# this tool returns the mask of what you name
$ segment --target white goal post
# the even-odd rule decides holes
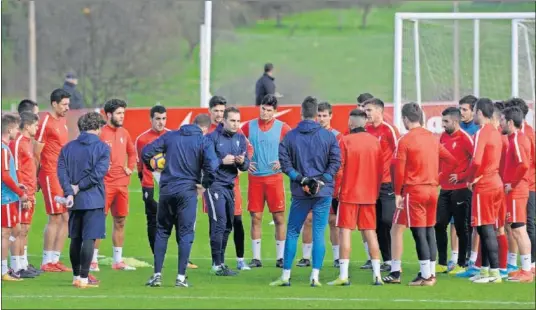
[[[507,12],[503,13],[395,13],[394,66],[394,92],[393,99],[394,107],[393,122],[399,129],[403,129],[401,110],[403,104],[412,101],[419,104],[437,102],[453,104],[462,96],[470,94],[498,99],[505,99],[509,96],[522,96],[525,100],[535,101],[534,61],[534,23],[536,12]]]

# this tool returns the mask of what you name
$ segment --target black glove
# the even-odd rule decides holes
[[[315,196],[321,189],[325,184],[323,183],[325,182],[312,178],[304,177],[301,182],[302,188],[305,193],[309,196]]]
[[[332,199],[332,204],[331,208],[332,208],[334,214],[337,214],[339,204],[339,200],[335,198]]]

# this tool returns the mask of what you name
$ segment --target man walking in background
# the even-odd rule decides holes
[[[148,286],[157,287],[162,285],[162,278],[161,274],[168,243],[173,227],[175,226],[179,251],[178,264],[178,275],[175,283],[176,287],[189,287],[186,277],[186,270],[194,237],[194,230],[196,219],[197,195],[211,186],[214,179],[214,175],[219,165],[219,161],[216,157],[213,143],[208,137],[202,136],[207,132],[210,125],[210,118],[205,114],[200,114],[194,120],[193,125],[183,125],[179,130],[169,132],[146,146],[141,153],[141,159],[147,169],[153,170],[149,163],[153,157],[161,152],[165,154],[166,164],[160,179],[160,193],[156,236],[154,248],[154,258],[155,264],[154,273],[147,283]]]
[[[279,143],[291,128],[286,124],[274,118],[278,104],[277,99],[274,95],[268,94],[263,99],[260,106],[260,117],[245,124],[242,128],[244,135],[248,138],[254,149],[254,154],[249,166],[248,185],[248,210],[251,214],[252,223],[251,232],[253,258],[249,265],[251,268],[262,267],[261,256],[261,244],[262,218],[264,211],[264,204],[267,203],[269,210],[272,214],[275,225],[276,253],[276,267],[283,268],[283,257],[285,241],[285,221],[284,216],[285,202],[284,182],[278,155]]]
[[[269,285],[274,286],[290,286],[291,268],[296,254],[297,242],[301,228],[308,214],[312,209],[313,217],[313,240],[312,271],[310,279],[310,286],[321,286],[319,279],[319,272],[323,264],[325,253],[325,247],[324,234],[328,219],[334,188],[334,177],[340,168],[341,160],[340,148],[334,134],[321,127],[315,120],[318,113],[318,101],[312,97],[306,97],[301,106],[301,112],[302,120],[295,129],[291,130],[284,138],[279,147],[279,158],[283,172],[289,176],[291,183],[292,200],[288,223],[283,263],[284,263],[282,276]]]
[[[72,110],[82,109],[85,108],[84,99],[82,95],[76,88],[78,84],[78,78],[74,72],[70,72],[66,74],[66,75],[63,87],[63,90],[67,91],[71,95],[69,108]]]
[[[261,103],[264,97],[269,94],[276,95],[276,90],[275,92],[276,87],[274,81],[274,66],[270,63],[266,63],[264,66],[264,73],[257,81],[255,86],[256,104],[258,107]]]
[[[102,129],[100,136],[101,140],[110,146],[111,151],[110,158],[110,168],[105,178],[106,198],[105,215],[111,210],[113,221],[112,241],[113,245],[113,260],[112,269],[119,270],[135,270],[134,267],[126,265],[123,260],[122,252],[124,241],[124,233],[126,218],[129,211],[128,186],[130,182],[130,176],[136,164],[136,151],[128,131],[122,127],[124,121],[125,111],[127,104],[123,100],[117,99],[112,99],[105,103],[104,110],[108,120],[107,124]],[[92,271],[99,271],[97,259],[100,241],[96,241],[91,268]]]
[[[105,216],[104,212],[105,200],[104,178],[108,171],[110,160],[110,148],[99,139],[100,130],[106,123],[98,112],[89,112],[78,119],[78,127],[80,134],[77,139],[68,143],[61,151],[58,161],[58,175],[60,183],[66,198],[66,206],[69,210],[69,236],[71,240],[70,249],[70,256],[73,272],[73,286],[80,288],[98,287],[98,281],[89,276],[89,272],[92,255],[96,240],[105,238]]]

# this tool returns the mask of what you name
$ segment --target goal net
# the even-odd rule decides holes
[[[439,104],[453,104],[465,95],[472,94],[478,97],[488,97],[495,100],[503,100],[513,96],[521,97],[528,101],[534,102],[535,98],[534,68],[535,64],[535,32],[534,13],[398,13],[395,22],[395,70],[394,85],[395,123],[401,128],[400,110],[404,103],[411,101],[424,105]]]

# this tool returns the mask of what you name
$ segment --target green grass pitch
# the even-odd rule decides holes
[[[265,309],[290,308],[435,308],[490,308],[535,309],[534,284],[507,283],[492,285],[475,285],[467,280],[441,274],[435,287],[408,287],[407,283],[418,272],[413,241],[409,233],[405,237],[405,250],[403,258],[403,285],[371,286],[371,272],[358,270],[365,258],[359,233],[354,233],[352,257],[350,271],[352,285],[348,287],[329,287],[325,284],[338,276],[338,270],[332,267],[332,257],[328,233],[326,232],[326,249],[325,266],[321,272],[320,278],[324,286],[320,288],[308,287],[310,269],[293,267],[292,286],[288,288],[267,286],[270,282],[281,275],[281,269],[275,268],[275,246],[269,213],[265,213],[263,225],[263,238],[262,251],[264,267],[240,273],[237,277],[223,278],[210,275],[210,250],[208,240],[208,220],[199,207],[195,241],[192,252],[192,259],[200,269],[187,271],[192,287],[186,289],[173,287],[177,269],[177,248],[174,238],[170,241],[163,274],[164,286],[160,288],[150,288],[143,286],[152,273],[151,268],[139,268],[133,272],[113,271],[110,266],[101,266],[101,271],[94,274],[102,281],[99,288],[82,290],[71,287],[72,274],[68,273],[46,273],[35,279],[29,279],[19,282],[2,282],[2,308],[176,308],[243,308],[248,309],[261,308]],[[127,220],[124,256],[137,258],[152,263],[152,258],[146,235],[145,217],[139,182],[133,177],[130,189],[130,214]],[[42,250],[42,234],[46,219],[40,193],[37,193],[39,200],[30,236],[29,247],[30,261],[36,266],[40,265]],[[102,244],[100,253],[111,257],[111,220],[108,219],[107,238]],[[251,258],[249,230],[250,224],[250,214],[244,214],[246,237],[246,260]],[[229,241],[227,264],[235,268],[234,243]],[[247,175],[241,175],[243,196],[247,198]],[[62,261],[69,265],[68,241],[62,255]],[[301,256],[301,244],[297,256]]]

